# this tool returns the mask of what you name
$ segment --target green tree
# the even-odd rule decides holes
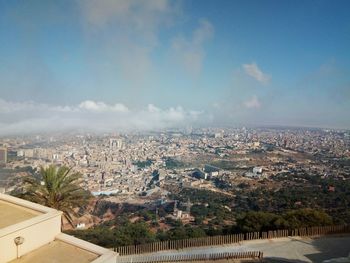
[[[193,227],[188,225],[187,227],[186,225],[186,230],[188,238],[197,238],[204,237],[206,236],[206,232],[201,228],[197,227]]]
[[[116,228],[114,233],[115,237],[115,246],[134,245],[149,243],[153,242],[157,239],[155,239],[155,234],[150,231],[150,229],[148,225],[142,222],[137,222],[139,223],[128,223],[122,226]]]
[[[283,229],[287,227],[287,222],[283,220],[284,219],[280,216],[272,213],[262,212],[257,212],[251,211],[247,213],[246,213],[241,217],[237,219],[237,223],[238,231],[241,232],[246,232],[265,231],[279,229]]]
[[[183,226],[177,226],[169,230],[167,234],[168,234],[168,238],[171,240],[176,240],[189,238],[188,237],[187,229]]]
[[[49,167],[45,168],[41,167],[39,173],[35,176],[29,176],[24,178],[24,191],[18,196],[30,201],[62,211],[63,215],[73,227],[73,220],[72,216],[76,214],[73,209],[78,207],[80,208],[87,204],[91,194],[79,186],[81,178],[81,174],[76,172],[72,172],[71,168],[64,166],[58,168],[51,164]]]
[[[331,217],[323,211],[322,210],[306,209],[298,209],[300,210],[296,210],[290,211],[285,213],[283,217],[288,221],[289,227],[289,228],[293,229],[303,227],[321,226],[332,225],[333,221]]]

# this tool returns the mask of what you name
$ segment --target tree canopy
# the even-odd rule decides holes
[[[91,196],[90,192],[86,191],[80,186],[81,174],[76,172],[73,172],[72,169],[65,166],[59,167],[59,168],[51,164],[48,168],[41,167],[39,173],[32,176],[28,176],[24,178],[24,191],[18,195],[19,197],[62,211],[64,216],[71,225],[73,223],[72,215],[75,214],[73,209],[79,207],[85,206]]]

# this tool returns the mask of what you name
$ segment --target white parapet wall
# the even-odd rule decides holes
[[[59,240],[71,245],[73,245],[78,248],[97,254],[99,257],[90,263],[115,263],[116,259],[117,253],[114,252],[105,248],[101,247],[91,243],[74,237],[66,234],[60,233],[56,238],[56,240]]]
[[[26,255],[46,245],[55,240],[58,240],[93,253],[98,256],[93,262],[99,263],[116,262],[117,253],[111,251],[88,242],[61,233],[61,222],[62,212],[18,198],[3,194],[0,194],[1,209],[0,210],[0,263],[5,263]]]
[[[61,218],[62,212],[50,208],[17,198],[8,195],[0,194],[0,200],[7,203],[10,206],[15,206],[20,208],[33,211],[38,213],[38,215],[26,220],[5,227],[0,229],[0,262],[7,262],[21,256],[42,246],[54,240],[57,235],[61,232]],[[15,241],[16,237],[21,239],[21,244],[16,245]],[[0,221],[1,219],[1,210],[0,212]]]

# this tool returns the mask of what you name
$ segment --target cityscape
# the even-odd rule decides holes
[[[340,224],[349,224],[350,213],[347,208],[349,204],[350,168],[350,131],[344,130],[269,127],[261,128],[202,128],[194,129],[190,128],[156,132],[117,134],[51,134],[3,137],[0,152],[1,171],[2,177],[0,184],[2,193],[20,192],[23,187],[23,178],[38,173],[42,167],[57,166],[66,166],[82,175],[81,186],[94,196],[84,211],[76,214],[72,225],[65,221],[64,225],[67,231],[76,231],[73,235],[85,235],[82,231],[108,225],[115,220],[122,224],[120,217],[129,222],[144,222],[145,226],[159,238],[168,234],[168,238],[191,238],[192,234],[179,232],[179,229],[197,231],[195,235],[204,236],[209,233],[216,234],[230,233],[232,225],[239,225],[242,214],[251,211],[265,212],[271,216],[293,210],[299,210],[311,208],[323,210],[325,218],[311,219]],[[104,234],[98,242],[106,244]],[[252,226],[241,226],[250,227],[252,231],[259,231]],[[121,240],[119,245],[129,245]]]
[[[12,1],[0,0],[0,146],[0,263],[71,263],[240,262],[285,262],[306,263],[350,262],[350,28],[350,1],[224,0],[85,0]]]

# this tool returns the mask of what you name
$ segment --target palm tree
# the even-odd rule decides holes
[[[29,176],[24,179],[24,193],[20,195],[22,198],[59,210],[63,212],[63,216],[73,227],[73,220],[72,215],[76,215],[73,209],[78,207],[82,207],[87,204],[91,196],[90,192],[86,191],[81,187],[79,185],[81,178],[81,174],[76,172],[72,172],[72,169],[64,166],[58,168],[51,164],[49,167],[45,168],[41,167],[38,176]]]

